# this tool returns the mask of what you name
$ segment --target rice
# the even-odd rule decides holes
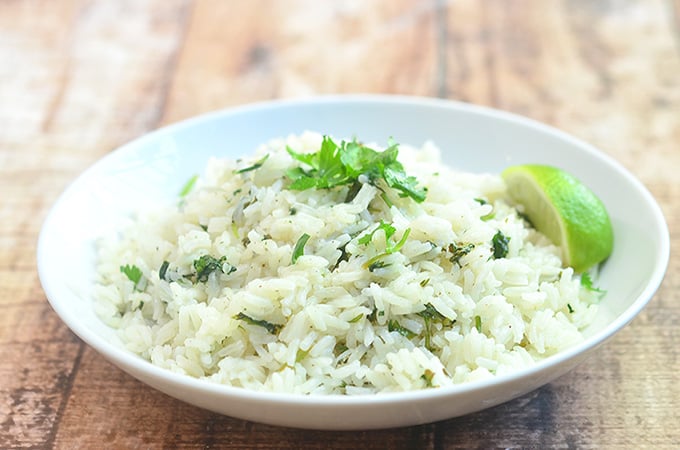
[[[580,277],[562,265],[559,248],[530,226],[507,198],[503,181],[498,175],[462,173],[442,165],[436,146],[426,142],[422,148],[399,147],[399,162],[429,190],[422,204],[363,178],[358,192],[350,193],[348,188],[291,190],[286,170],[301,165],[286,152],[286,145],[300,153],[317,152],[323,136],[311,132],[270,141],[243,160],[212,159],[191,190],[176,202],[137,214],[119,233],[98,242],[98,277],[95,292],[97,314],[117,331],[126,348],[154,364],[182,374],[249,389],[307,394],[365,394],[437,387],[478,380],[522,369],[582,341],[581,330],[593,320],[598,296],[580,285]],[[494,236],[506,237],[507,255],[494,256]],[[303,235],[309,236],[297,259],[293,251]],[[392,225],[395,234],[388,240],[383,223]],[[397,251],[387,252],[386,248],[402,241]]]

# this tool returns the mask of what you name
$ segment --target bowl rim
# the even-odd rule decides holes
[[[62,192],[49,210],[39,233],[36,253],[38,274],[49,303],[68,328],[93,349],[129,373],[136,372],[152,378],[163,379],[175,386],[183,386],[194,390],[251,401],[285,404],[341,406],[345,405],[390,404],[450,396],[482,390],[495,386],[508,384],[528,377],[537,376],[551,367],[567,362],[578,355],[601,345],[631,321],[646,306],[660,286],[666,272],[670,255],[669,231],[661,209],[648,189],[615,159],[588,143],[552,126],[518,114],[490,107],[453,100],[418,96],[373,94],[338,94],[262,101],[211,111],[158,128],[113,149],[79,174]],[[51,227],[58,209],[87,177],[91,176],[102,166],[139,146],[163,136],[211,120],[227,120],[230,116],[282,108],[313,107],[351,104],[397,105],[401,106],[451,109],[506,122],[552,135],[582,150],[594,158],[599,159],[624,178],[641,194],[653,213],[659,240],[654,253],[656,257],[652,274],[644,288],[631,305],[601,330],[576,345],[537,362],[532,366],[489,378],[430,389],[360,395],[322,394],[307,394],[261,391],[227,385],[178,373],[159,367],[131,352],[119,347],[83,325],[57,296],[57,285],[45,267],[45,255],[48,251],[47,230]]]

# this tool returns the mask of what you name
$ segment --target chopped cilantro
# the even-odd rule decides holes
[[[377,308],[374,307],[373,311],[368,315],[367,314],[367,318],[371,323],[375,323],[377,319],[377,315],[378,311]]]
[[[482,321],[481,316],[477,315],[474,318],[474,323],[475,327],[480,334],[482,331]]]
[[[182,188],[179,193],[180,198],[184,197],[190,193],[199,177],[198,175],[192,175],[194,176],[190,177]]]
[[[367,267],[370,272],[374,272],[375,270],[387,267],[391,265],[391,264],[379,260],[374,262]]]
[[[265,320],[261,320],[255,319],[241,312],[234,317],[235,319],[244,321],[248,324],[253,325],[260,326],[266,329],[269,333],[273,334],[277,334],[283,326],[278,324],[274,324]]]
[[[447,318],[437,311],[432,304],[428,303],[425,305],[425,309],[417,313],[418,316],[422,317],[425,323],[425,346],[428,350],[432,350],[431,341],[432,329],[431,327],[433,322],[439,322],[446,325],[452,325],[454,322]]]
[[[460,266],[460,259],[464,256],[468,254],[475,248],[475,244],[470,243],[462,244],[450,243],[447,249],[450,254],[449,261],[453,263],[458,263]]]
[[[495,215],[495,213],[491,212],[490,213],[480,217],[481,221],[487,221],[492,219]],[[486,205],[490,203],[485,199],[481,198],[480,198],[474,198],[474,200],[478,202],[481,205]]]
[[[293,250],[291,261],[292,264],[295,264],[299,257],[304,254],[304,248],[306,244],[310,237],[306,232],[297,241]]]
[[[432,304],[428,303],[425,305],[425,309],[416,314],[420,316],[427,319],[433,319],[442,320],[447,319],[443,315],[436,310]]]
[[[300,348],[299,347],[296,353],[296,360],[295,362],[297,363],[301,361],[308,355],[311,348],[310,349],[304,350]]]
[[[364,317],[364,314],[359,314],[350,320],[349,323],[355,323],[361,320],[362,317]]]
[[[161,280],[168,281],[166,278],[168,267],[169,269],[169,263],[166,259],[162,264],[159,270],[159,277]]]
[[[336,261],[330,269],[331,272],[336,270],[340,264],[341,262],[350,260],[349,259],[349,254],[348,254],[346,249],[347,243],[345,243],[345,244],[337,248],[340,252],[340,255]]]
[[[143,277],[143,273],[140,268],[135,265],[130,265],[126,264],[125,266],[120,266],[120,271],[126,275],[129,280],[133,282],[135,290],[141,290],[141,286]]]
[[[593,281],[591,276],[587,271],[581,274],[580,284],[587,290],[596,293],[601,296],[605,295],[606,291],[601,289],[594,286]]]
[[[572,305],[568,303],[567,305],[569,313],[574,313],[574,310],[572,306],[570,306]]]
[[[388,148],[381,152],[372,149],[361,144],[355,140],[348,142],[342,141],[339,147],[329,136],[324,136],[320,150],[315,153],[299,153],[287,147],[288,153],[296,160],[310,167],[308,169],[297,167],[288,170],[286,174],[292,181],[289,187],[292,190],[304,190],[312,188],[321,189],[328,189],[345,185],[354,185],[362,174],[373,184],[377,183],[381,178],[387,186],[398,191],[401,197],[409,197],[419,203],[424,201],[427,189],[419,186],[416,177],[406,175],[402,164],[397,161],[398,147],[396,143],[390,142]]]
[[[203,282],[207,281],[210,274],[217,271],[224,273],[224,264],[226,261],[226,257],[222,256],[221,258],[217,259],[210,255],[204,255],[194,261],[193,265],[196,272],[196,282]],[[233,272],[231,265],[229,273]]]
[[[350,202],[354,199],[361,189],[362,185],[358,180],[352,183],[348,191],[345,199],[345,203],[349,203]]]
[[[342,342],[338,342],[335,346],[334,349],[334,353],[337,357],[338,356],[348,350],[348,348],[346,344]]]
[[[393,332],[391,331],[395,331],[403,336],[404,336],[409,339],[414,337],[417,335],[416,334],[406,328],[402,326],[395,320],[389,320],[388,323],[388,331]]]
[[[380,196],[383,201],[384,201],[388,208],[390,208],[394,205],[390,198],[389,197],[385,192],[382,192]]]
[[[259,169],[266,161],[269,157],[269,154],[266,154],[265,156],[260,159],[250,166],[241,169],[235,170],[234,169],[233,173],[238,174],[244,173]]]
[[[387,245],[386,248],[386,253],[390,254],[398,251],[402,248],[406,241],[412,229],[408,228],[407,228],[404,232],[401,239],[395,244],[393,245]]]
[[[385,251],[371,258],[363,264],[364,268],[375,268],[384,267],[387,265],[383,265],[378,267],[373,266],[381,259],[386,256],[399,251],[405,244],[412,229],[407,228],[404,232],[400,240],[393,244],[390,239],[396,231],[395,227],[381,220],[380,224],[371,232],[361,237],[358,241],[359,244],[366,245],[370,243],[375,232],[381,229],[385,232]]]
[[[385,239],[388,243],[390,238],[396,232],[396,228],[390,224],[386,223],[381,220],[380,224],[371,232],[364,235],[358,241],[359,244],[366,245],[370,243],[372,239],[374,234],[379,230],[383,230],[385,234]]]
[[[426,387],[434,387],[432,383],[435,374],[432,370],[428,369],[427,368],[421,376],[421,380],[422,379],[425,381]]]
[[[492,237],[493,253],[493,258],[496,259],[505,258],[507,255],[509,250],[508,245],[510,238],[505,236],[500,230]]]

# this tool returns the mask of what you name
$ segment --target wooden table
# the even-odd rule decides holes
[[[310,0],[267,1],[263,0],[1,0],[0,5],[0,345],[0,448],[497,448],[678,448],[680,444],[680,255],[674,253],[663,285],[644,312],[586,363],[560,379],[515,401],[469,416],[416,427],[366,432],[325,432],[278,428],[224,417],[184,404],[145,386],[108,363],[68,330],[48,304],[36,274],[36,238],[46,213],[61,191],[84,169],[117,146],[158,127],[210,110],[262,100],[332,93],[379,92],[452,98],[517,112],[557,126],[601,148],[633,172],[654,194],[668,219],[673,247],[680,244],[680,0],[510,0],[393,0],[330,2]]]

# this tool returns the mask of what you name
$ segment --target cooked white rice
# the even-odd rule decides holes
[[[419,389],[477,380],[518,370],[578,343],[596,311],[596,295],[582,287],[572,268],[563,268],[559,249],[528,225],[506,197],[504,183],[498,175],[460,173],[442,165],[437,147],[429,143],[417,150],[401,145],[398,159],[428,190],[426,201],[418,203],[387,188],[388,206],[377,187],[365,182],[353,200],[345,202],[349,188],[296,191],[287,189],[286,168],[301,165],[284,150],[287,145],[299,152],[318,152],[322,137],[314,132],[269,142],[243,161],[212,159],[192,190],[178,201],[154,211],[143,211],[118,235],[100,242],[96,309],[100,317],[117,330],[127,348],[156,365],[183,374],[250,389],[309,394],[361,394]],[[396,227],[392,242],[411,230],[401,250],[378,259],[382,263],[367,267],[366,261],[385,250],[385,233],[377,230],[368,244],[359,244],[359,239],[376,228],[381,220]],[[206,254],[220,261],[220,270],[213,270],[204,281],[196,280],[194,262]],[[499,231],[509,239],[507,257],[493,258],[492,239]],[[304,233],[310,235],[302,256],[292,263],[293,248]],[[120,269],[125,265],[138,267],[144,275],[136,285]],[[450,245],[475,244],[456,262]],[[269,154],[258,170],[234,173]]]

